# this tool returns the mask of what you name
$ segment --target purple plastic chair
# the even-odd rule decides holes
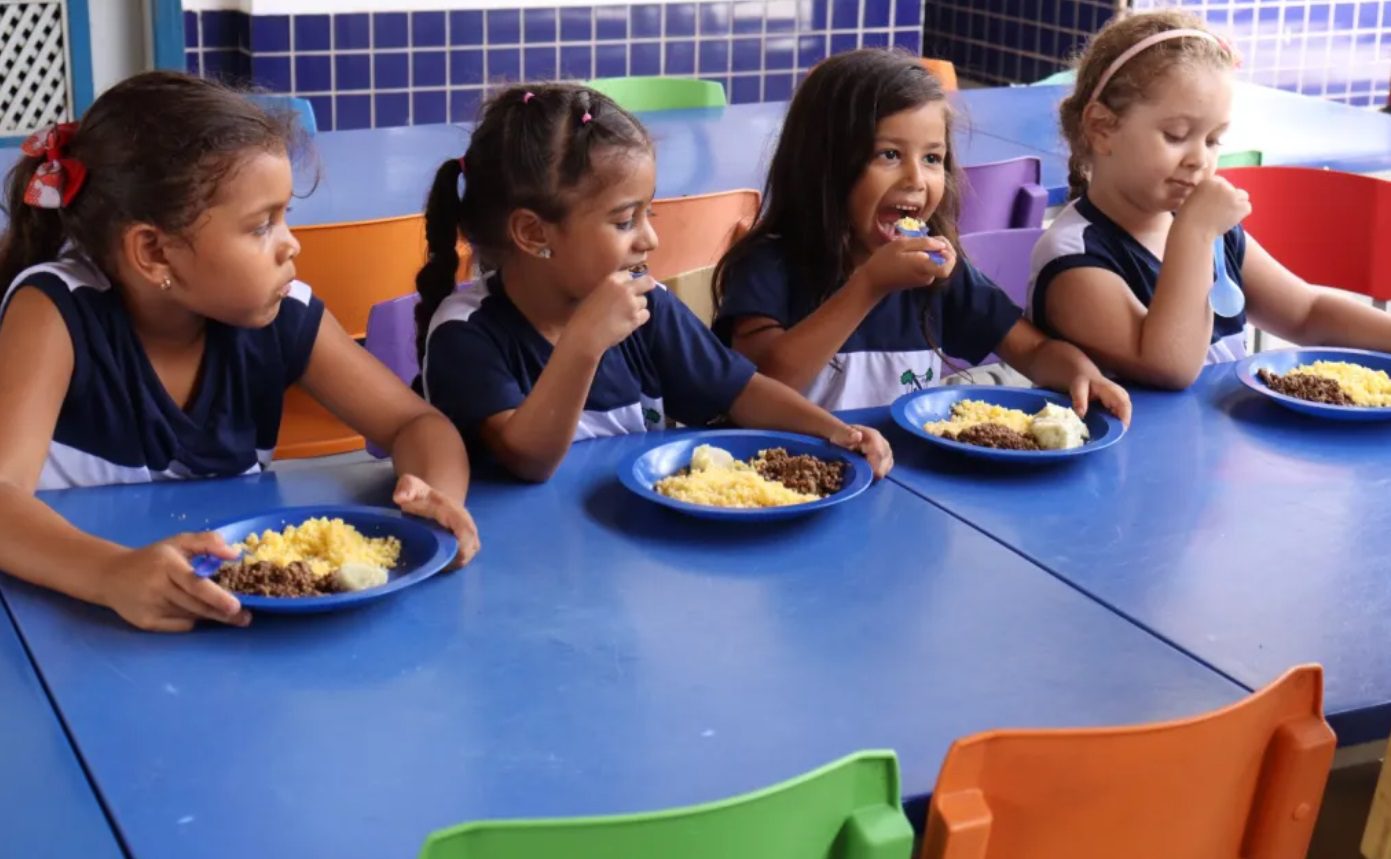
[[[1021,307],[1025,308],[1031,271],[1031,255],[1035,245],[1044,232],[1042,228],[1008,229],[980,232],[961,236],[960,241],[963,252],[976,269],[996,283],[1011,300]],[[999,358],[992,354],[980,363],[985,364],[1000,362]]]
[[[1033,155],[999,162],[965,167],[965,186],[962,190],[962,202],[957,231],[962,235],[996,230],[1038,228],[1042,226],[1048,198],[1047,192],[1041,185],[1041,160]]]
[[[369,312],[364,343],[365,348],[409,386],[419,372],[419,364],[416,351],[416,330],[414,313],[420,299],[417,293],[412,293],[373,305]],[[386,458],[390,453],[370,443],[367,446],[367,451],[378,458]]]

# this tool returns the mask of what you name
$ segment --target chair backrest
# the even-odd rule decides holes
[[[994,230],[1040,227],[1047,207],[1047,192],[1041,185],[1042,160],[1033,156],[1024,156],[1013,159],[965,167],[958,230],[962,234]]]
[[[1264,166],[1223,169],[1220,174],[1250,194],[1253,211],[1243,225],[1278,261],[1307,281],[1385,300],[1391,297],[1391,243],[1385,238],[1391,235],[1391,182],[1373,177],[1309,168]]]
[[[259,94],[251,94],[248,98],[265,109],[274,111],[285,110],[292,111],[297,114],[300,125],[305,132],[311,136],[317,134],[317,123],[312,104],[305,98],[281,95]]]
[[[302,246],[296,261],[297,276],[310,285],[350,335],[360,338],[365,333],[368,315],[373,304],[413,291],[415,278],[426,256],[423,215],[414,214],[386,219],[295,227],[292,231]],[[460,277],[466,279],[470,262],[467,244],[460,243]]]
[[[1257,167],[1263,164],[1263,154],[1261,150],[1241,150],[1224,153],[1219,157],[1218,165],[1219,169],[1233,167]]]
[[[751,227],[758,214],[761,198],[760,192],[749,188],[708,194],[654,200],[652,204],[654,223],[660,244],[648,257],[649,274],[657,280],[715,264],[729,247]]]
[[[421,850],[420,859],[534,859],[539,856],[572,859],[887,859],[908,859],[912,849],[912,830],[900,807],[898,763],[890,750],[859,753],[773,787],[707,804],[650,813],[592,818],[476,822],[432,833]]]
[[[419,373],[419,362],[417,357],[416,340],[415,308],[419,305],[420,297],[417,292],[411,293],[374,304],[369,312],[363,346],[375,357],[390,369],[403,381],[409,385]]]
[[[996,230],[962,235],[960,239],[962,249],[969,260],[979,271],[991,279],[1016,304],[1027,310],[1027,295],[1031,270],[1031,256],[1034,246],[1046,230],[1040,228]],[[992,354],[982,361],[982,365],[996,363],[1001,359]]]
[[[722,107],[726,105],[725,91],[721,83],[691,78],[652,76],[634,76],[630,77],[602,78],[591,80],[588,85],[610,97],[628,111],[653,111],[692,108]]]
[[[930,806],[921,859],[1114,859],[1174,859],[1179,856],[1218,859],[1304,859],[1332,761],[1336,739],[1322,715],[1322,668],[1311,665],[1295,668],[1268,687],[1222,710],[1185,720],[1142,726],[1076,730],[993,731],[958,740],[947,753]]]
[[[958,80],[954,65],[951,61],[939,59],[923,57],[918,60],[926,70],[938,79],[944,90],[949,91],[954,91],[958,89]]]

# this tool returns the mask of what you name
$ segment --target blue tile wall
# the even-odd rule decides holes
[[[1029,82],[1065,68],[1076,51],[1116,13],[1116,0],[933,0],[927,3],[921,47],[924,54],[953,61],[960,76],[994,84]],[[895,30],[890,41],[898,45],[906,35],[902,26],[903,14],[912,14],[894,2]]]
[[[1230,38],[1243,58],[1239,75],[1253,82],[1360,106],[1384,106],[1391,97],[1391,0],[1240,0],[1165,0],[1163,4],[1150,0],[1134,0],[1137,8],[1180,5],[1203,17],[1213,29]]]
[[[577,7],[507,8],[502,1],[487,10],[409,11],[259,16],[227,11],[184,12],[186,64],[189,71],[308,98],[322,130],[473,121],[490,85],[518,80],[571,79],[629,75],[682,75],[720,82],[732,103],[785,100],[808,70],[827,56],[863,46],[897,46],[918,55],[923,47],[924,25],[957,18],[957,10],[986,4],[1024,14],[1059,0],[675,0],[671,2],[598,3]],[[975,26],[973,16],[962,13],[960,25]],[[1104,7],[1111,0],[1088,0]]]

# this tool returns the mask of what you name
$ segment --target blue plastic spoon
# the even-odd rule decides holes
[[[1210,304],[1216,315],[1233,319],[1243,311],[1245,304],[1245,295],[1232,279],[1227,269],[1223,237],[1219,236],[1214,243],[1214,258],[1215,278],[1210,294]]]

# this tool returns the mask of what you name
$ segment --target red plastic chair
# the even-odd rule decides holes
[[[1391,182],[1373,177],[1309,168],[1264,166],[1224,169],[1219,173],[1251,195],[1253,210],[1243,225],[1275,258],[1306,281],[1371,297],[1383,310],[1391,292]]]
[[[1308,664],[1291,670],[1273,684],[1226,708],[1190,719],[1142,726],[1071,730],[993,731],[958,740],[948,752],[929,809],[921,859],[1177,859],[1305,859],[1334,753],[1335,737],[1322,715],[1322,668]]]
[[[999,162],[964,167],[965,182],[962,189],[961,212],[958,221],[958,232],[962,234],[1009,229],[1041,228],[1047,206],[1048,193],[1041,185],[1041,160],[1031,155]]]

